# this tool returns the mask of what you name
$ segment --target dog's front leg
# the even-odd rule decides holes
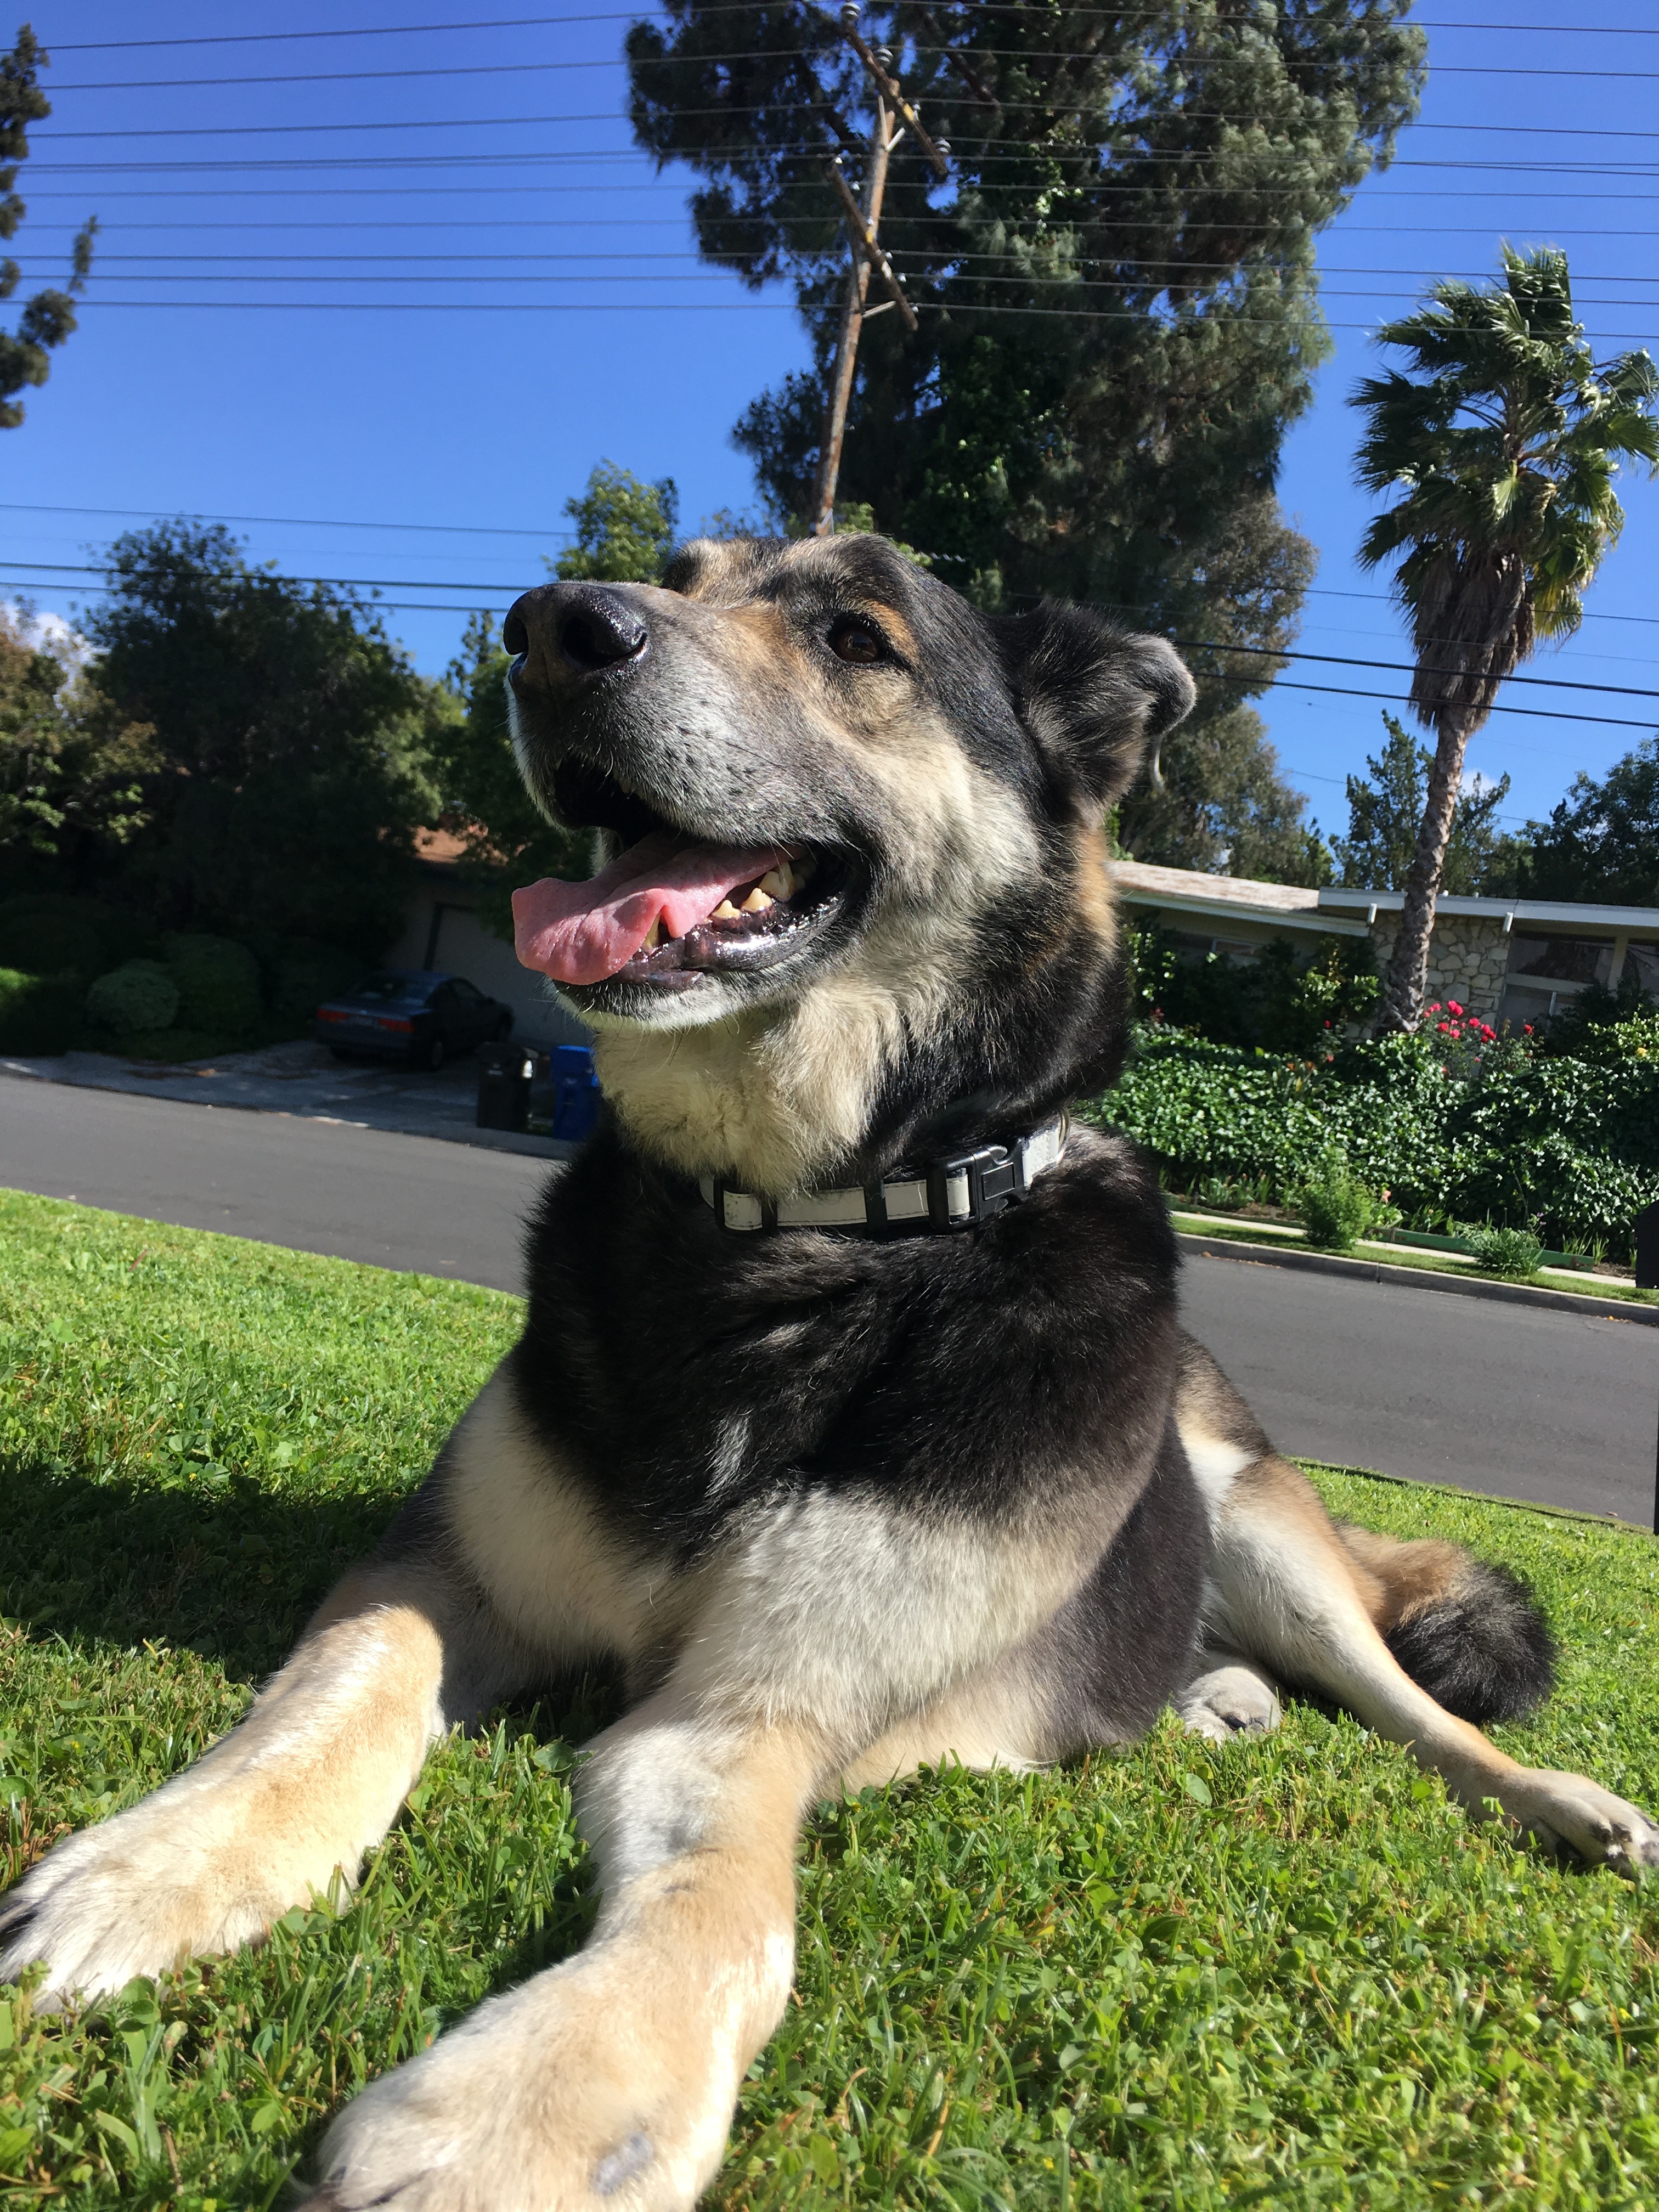
[[[225,1952],[263,1935],[276,1917],[354,1875],[363,1851],[385,1833],[434,1737],[446,1724],[445,1683],[467,1638],[466,1603],[427,1562],[408,1558],[359,1568],[340,1585],[246,1718],[197,1763],[128,1811],[64,1840],[0,1901],[0,1979],[15,1978],[37,1961],[48,1969],[36,2001],[107,1993],[197,1955]]]
[[[383,2203],[411,2212],[595,2212],[603,2202],[636,2212],[685,2212],[717,2170],[739,2082],[787,2002],[793,1954],[793,1848],[804,1811],[865,1747],[1030,1636],[1077,1588],[1091,1565],[1075,1531],[1001,1531],[896,1510],[878,1496],[821,1494],[783,1504],[706,1579],[706,1597],[666,1686],[599,1740],[578,1785],[579,1814],[594,1845],[605,1899],[593,1936],[582,1954],[487,2004],[420,2057],[367,2088],[337,2119],[324,2148],[316,2212],[358,2212]]]
[[[605,2203],[663,2211],[691,2206],[719,2166],[744,2070],[773,2032],[788,1996],[793,1956],[793,1850],[801,1817],[826,1760],[823,1745],[798,1729],[711,1723],[669,1696],[653,1700],[600,1741],[580,1788],[584,1824],[596,1835],[605,1893],[594,1933],[580,1955],[483,2006],[424,2054],[370,2087],[343,2111],[327,2136],[313,2212],[392,2205],[404,2212],[552,2212]]]

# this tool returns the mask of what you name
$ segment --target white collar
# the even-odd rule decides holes
[[[955,1231],[978,1224],[1028,1193],[1037,1176],[1058,1164],[1063,1152],[1068,1121],[1063,1114],[1008,1146],[992,1146],[935,1160],[921,1176],[889,1179],[875,1184],[805,1191],[768,1200],[713,1178],[702,1178],[698,1188],[722,1229],[738,1234],[787,1228],[811,1228],[878,1236]]]

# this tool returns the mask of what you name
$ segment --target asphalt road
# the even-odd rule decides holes
[[[519,1291],[521,1220],[549,1174],[544,1160],[442,1140],[270,1113],[203,1106],[17,1078],[0,1078],[0,1184],[173,1224],[231,1233],[295,1249]]]
[[[1249,1399],[1281,1449],[1305,1456],[1651,1523],[1659,1411],[1659,1331],[1608,1317],[1539,1310],[1200,1256],[1183,1268],[1187,1322]],[[549,1170],[540,1160],[409,1135],[0,1078],[0,1183],[128,1213],[517,1291],[520,1222]]]
[[[1659,1408],[1659,1329],[1613,1317],[1616,1308],[1577,1314],[1301,1272],[1239,1260],[1193,1257],[1182,1270],[1186,1322],[1249,1399],[1280,1449],[1292,1455],[1653,1524]]]

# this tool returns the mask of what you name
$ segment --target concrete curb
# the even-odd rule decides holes
[[[1352,1279],[1576,1314],[1583,1318],[1605,1318],[1659,1328],[1659,1307],[1622,1300],[1598,1299],[1593,1295],[1464,1276],[1249,1242],[1242,1238],[1212,1237],[1177,1231],[1177,1242],[1184,1254],[1344,1277]]]

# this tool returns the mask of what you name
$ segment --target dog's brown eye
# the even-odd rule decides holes
[[[856,665],[872,665],[884,657],[885,643],[880,634],[869,625],[855,621],[842,621],[830,631],[829,641],[831,648],[842,660]]]

